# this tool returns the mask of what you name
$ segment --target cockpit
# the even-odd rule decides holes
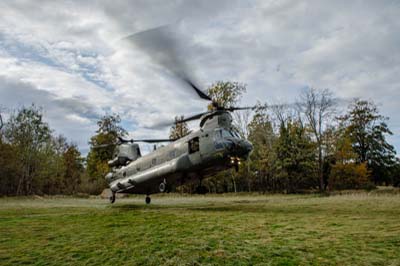
[[[237,131],[231,129],[231,130],[226,129],[222,128],[217,128],[219,129],[215,129],[214,139],[216,140],[225,139],[240,138],[240,136]]]
[[[244,139],[242,139],[237,131],[233,129],[221,128],[217,128],[214,132],[214,146],[217,151],[224,149],[228,151],[233,156],[243,157],[247,158],[248,154],[252,151],[252,147],[251,143]]]

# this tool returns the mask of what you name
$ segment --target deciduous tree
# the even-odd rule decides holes
[[[98,128],[95,135],[91,138],[89,143],[91,147],[87,157],[87,171],[90,180],[97,189],[92,190],[98,192],[105,186],[104,177],[109,170],[107,162],[113,158],[115,147],[119,137],[123,137],[127,135],[126,130],[120,126],[121,118],[117,115],[105,115],[97,122]],[[98,145],[106,145],[100,147]]]
[[[352,147],[357,155],[357,162],[362,163],[366,163],[369,169],[372,173],[373,181],[377,184],[384,182],[388,183],[390,174],[389,169],[395,165],[395,150],[393,146],[386,141],[386,135],[392,135],[392,133],[386,124],[387,118],[381,115],[376,105],[371,101],[359,100],[355,100],[350,106],[348,113],[339,118],[346,127],[347,133],[352,143]]]
[[[328,89],[320,90],[309,88],[301,94],[301,98],[298,106],[300,110],[303,114],[306,119],[307,124],[313,135],[315,140],[317,149],[318,167],[319,186],[321,191],[325,188],[324,179],[323,169],[324,161],[324,147],[326,147],[323,136],[326,129],[330,127],[327,126],[332,122],[332,116],[334,112],[335,108],[335,101],[331,93]]]
[[[184,119],[184,116],[179,116],[181,117],[176,116],[175,119],[175,123],[170,129],[170,133],[169,138],[172,139],[178,139],[183,137],[189,134],[190,132],[187,122],[179,122]]]
[[[239,102],[241,98],[242,94],[246,92],[246,85],[238,82],[222,81],[218,81],[213,84],[207,89],[207,93],[214,101],[218,103],[218,106],[223,107],[228,107],[233,106]],[[208,108],[213,108],[210,104]]]
[[[11,116],[7,124],[6,132],[5,132],[7,140],[14,145],[21,163],[22,167],[21,173],[19,177],[16,193],[17,195],[24,194],[32,194],[33,192],[32,188],[35,178],[41,178],[37,175],[43,164],[43,161],[40,155],[41,152],[45,151],[47,145],[51,139],[51,131],[47,123],[43,121],[42,110],[33,105],[31,106],[22,108],[16,113],[11,114]]]

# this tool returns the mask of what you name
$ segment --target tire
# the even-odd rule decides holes
[[[159,187],[159,191],[163,193],[164,192],[166,192],[166,186],[167,188],[166,183],[162,182],[163,183],[160,183]]]
[[[109,197],[109,200],[112,205],[115,201],[115,197],[116,199],[115,194],[114,192],[112,195],[112,196]]]
[[[151,202],[151,198],[148,196],[146,196],[145,201],[146,204],[150,204]]]

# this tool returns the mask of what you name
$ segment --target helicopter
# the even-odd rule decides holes
[[[247,159],[253,148],[252,144],[247,140],[241,138],[233,125],[233,119],[231,113],[238,110],[253,109],[257,107],[225,107],[220,105],[208,95],[196,86],[194,82],[181,69],[184,65],[178,60],[176,51],[170,51],[167,55],[171,57],[168,63],[159,61],[165,65],[174,64],[173,73],[188,87],[195,91],[198,97],[210,102],[209,110],[192,116],[175,121],[175,123],[182,123],[195,120],[200,120],[199,129],[179,139],[128,139],[118,138],[115,155],[113,159],[108,162],[111,170],[105,177],[111,191],[110,202],[114,203],[116,199],[116,193],[139,194],[144,194],[146,205],[151,202],[150,194],[169,192],[173,186],[182,185],[186,183],[204,179],[220,171],[232,168],[238,169],[241,162]],[[141,42],[143,49],[147,49],[152,45],[156,44],[156,49],[174,46],[168,39],[170,35],[163,32],[164,28],[161,27],[127,37],[127,39]],[[165,146],[159,147],[150,153],[142,156],[138,142],[154,143],[171,142]],[[148,43],[142,43],[147,38]],[[149,52],[155,54],[153,50]],[[165,54],[162,59],[165,60]]]
[[[150,194],[168,192],[173,185],[181,185],[197,179],[203,179],[216,173],[234,167],[237,171],[241,161],[247,159],[254,146],[250,142],[240,137],[232,124],[232,117],[230,112],[237,110],[248,109],[253,107],[239,107],[219,108],[199,114],[179,121],[180,123],[193,120],[200,119],[200,129],[193,132],[177,140],[161,139],[126,140],[119,137],[116,156],[107,163],[112,169],[105,178],[109,185],[111,192],[110,202],[115,203],[115,193],[146,194],[145,201],[148,205],[151,201]],[[157,143],[167,141],[172,142],[167,145],[159,148],[146,155],[142,156],[137,142]]]

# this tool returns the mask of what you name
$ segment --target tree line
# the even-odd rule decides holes
[[[393,134],[388,127],[387,122],[388,118],[380,114],[378,108],[374,102],[361,99],[355,99],[342,108],[344,102],[336,98],[330,90],[308,88],[301,93],[296,101],[290,104],[270,105],[260,102],[254,112],[244,111],[234,113],[234,126],[242,137],[252,142],[254,149],[248,160],[240,165],[238,173],[232,170],[225,171],[203,181],[201,185],[206,187],[209,192],[217,193],[230,192],[276,192],[291,193],[345,189],[371,189],[378,185],[389,185],[400,186],[400,162],[392,145],[387,142],[386,137]],[[227,107],[236,105],[247,88],[244,84],[220,81],[212,85],[208,90],[208,94],[218,101],[219,105]],[[196,191],[196,183],[179,189],[189,192]],[[177,132],[172,127],[170,136],[176,136]],[[191,131],[187,130],[186,135]]]
[[[238,171],[228,170],[201,181],[200,186],[213,193],[236,192],[268,192],[291,193],[345,189],[371,189],[378,185],[389,185],[400,186],[400,162],[396,155],[394,147],[387,142],[386,137],[392,134],[386,123],[388,119],[380,114],[376,105],[371,101],[357,99],[349,103],[345,109],[339,107],[344,104],[337,100],[329,90],[320,90],[309,88],[301,93],[295,103],[274,105],[259,102],[255,111],[241,111],[233,114],[235,128],[243,138],[247,139],[253,143],[254,149],[247,161],[241,163]],[[97,123],[98,129],[89,141],[90,150],[86,157],[82,156],[76,144],[69,142],[63,135],[56,135],[47,122],[43,120],[43,110],[35,105],[31,105],[12,112],[6,121],[0,114],[0,195],[63,194],[99,194],[107,186],[104,177],[109,170],[107,163],[114,155],[117,138],[127,136],[127,131],[120,125],[121,119],[115,114],[102,116]],[[222,106],[228,107],[239,103],[242,95],[246,92],[246,86],[240,83],[219,81],[209,87],[208,92]],[[176,124],[170,130],[170,138],[179,138],[189,133],[191,128],[186,124]],[[176,188],[177,191],[192,193],[198,191],[199,184],[190,184]]]
[[[79,188],[84,170],[84,160],[75,144],[67,142],[66,138],[61,135],[54,135],[47,122],[43,121],[42,109],[32,105],[13,112],[7,121],[3,123],[3,119],[1,119],[0,138],[0,195],[19,195],[42,194],[75,194],[79,192]]]

